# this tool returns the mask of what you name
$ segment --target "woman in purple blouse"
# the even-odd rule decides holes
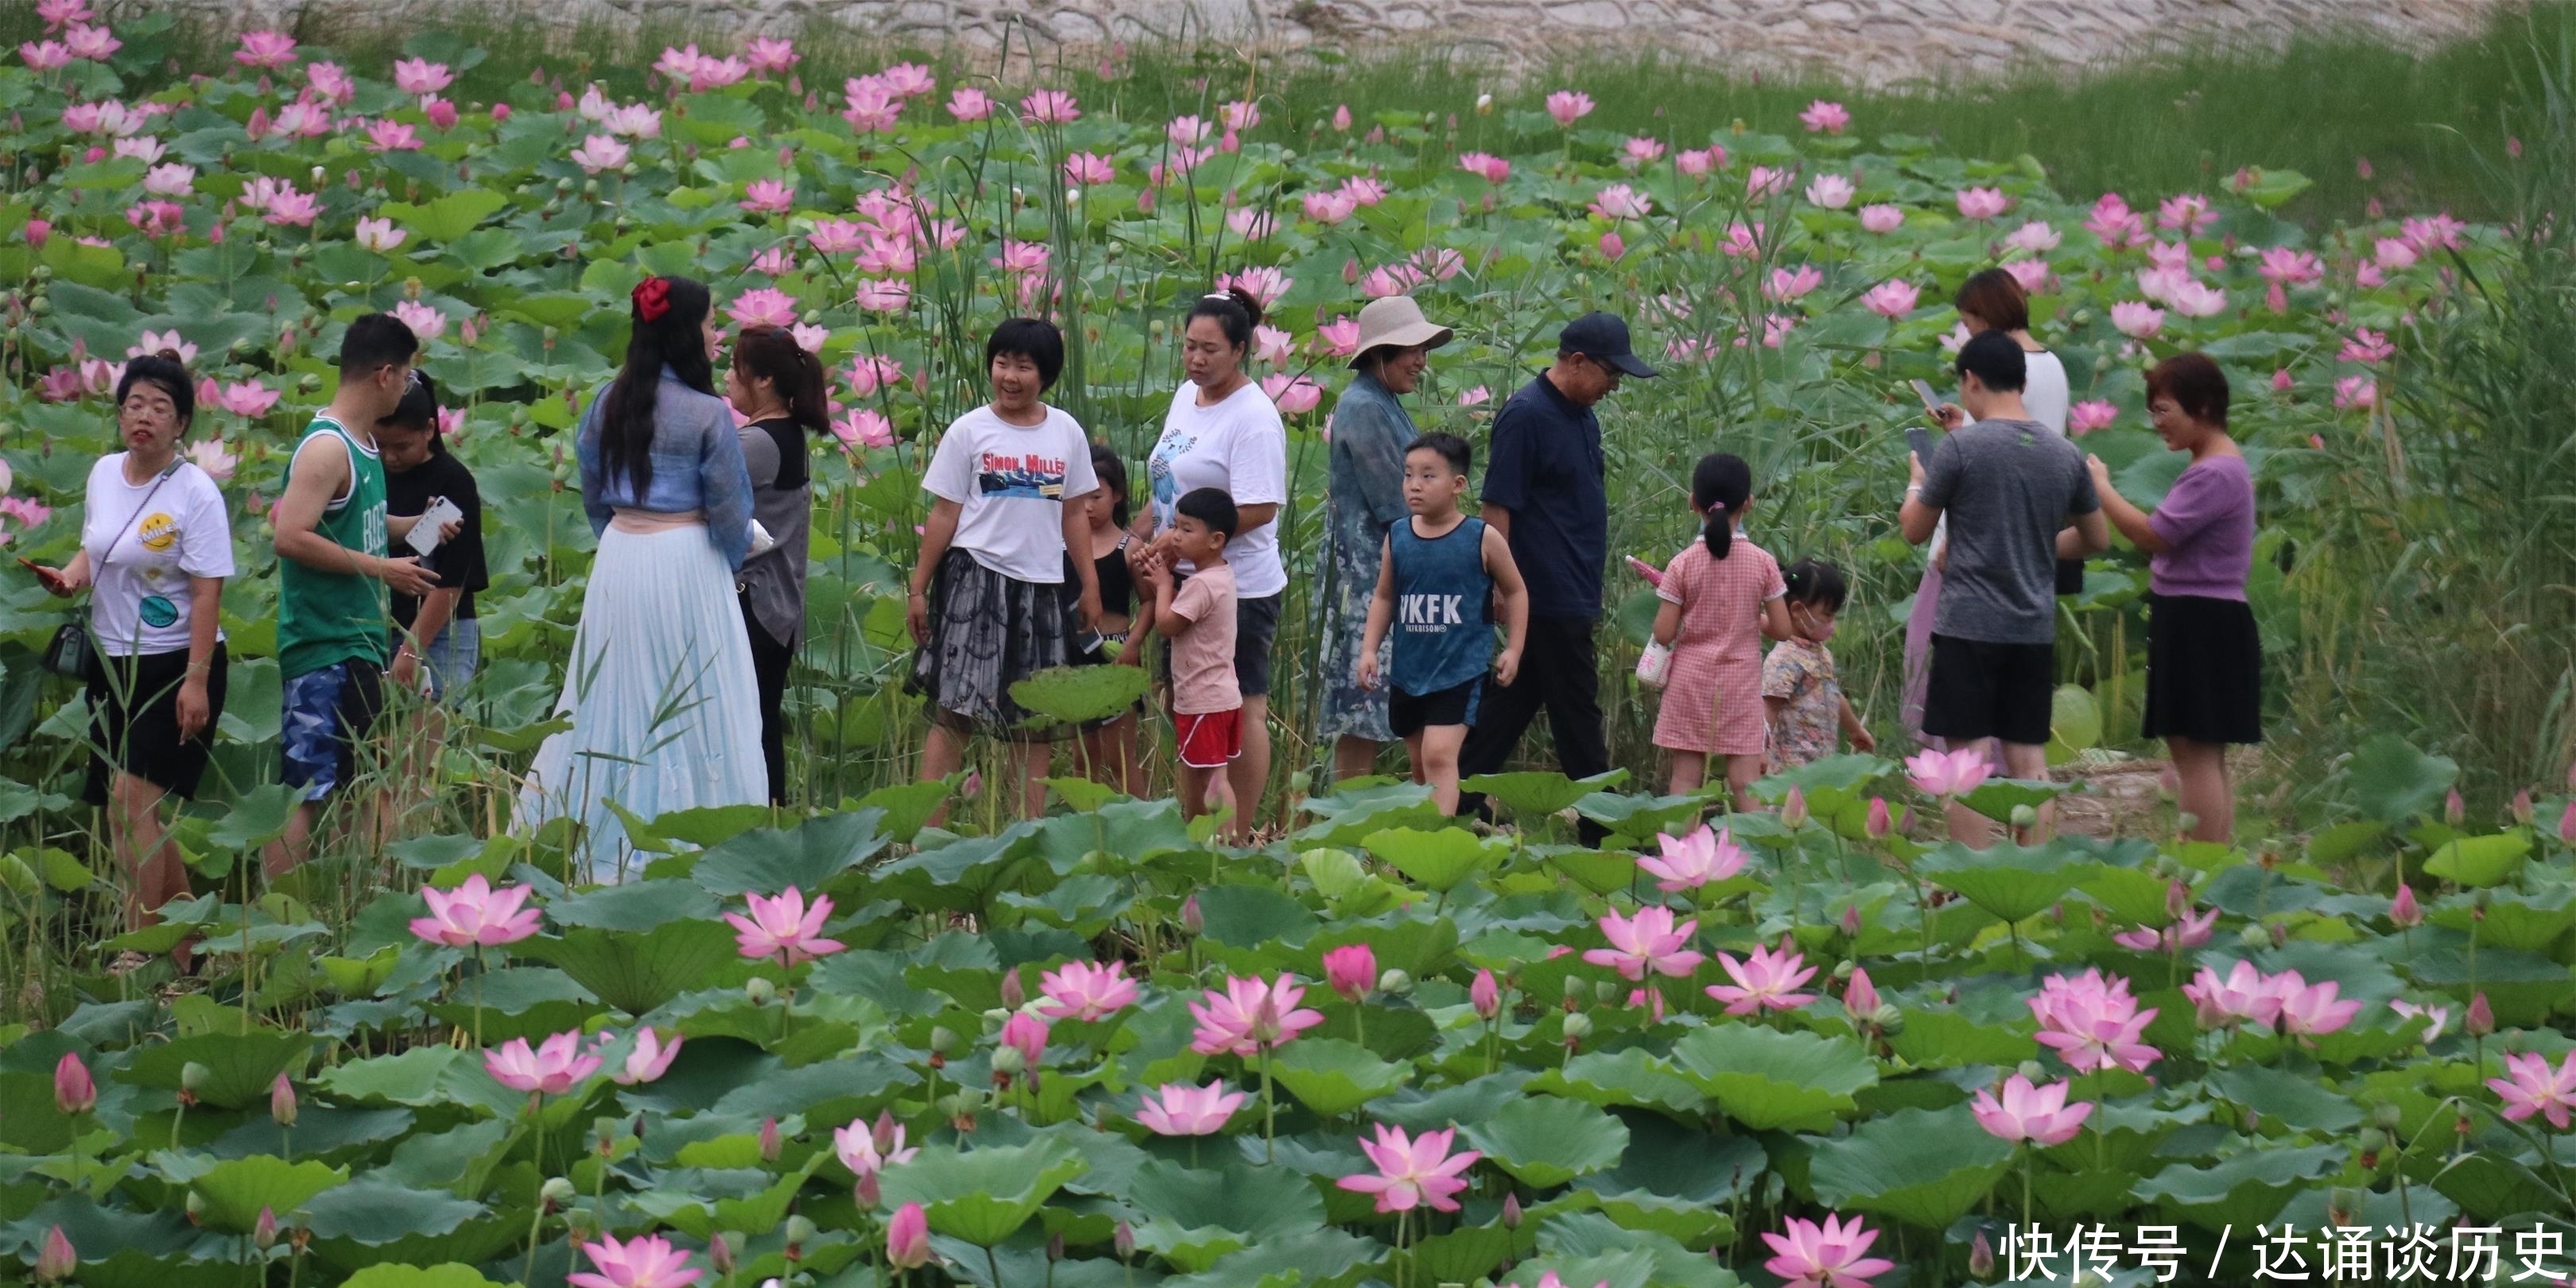
[[[2095,487],[2111,525],[2151,557],[2147,685],[2141,733],[2165,739],[2179,782],[2179,808],[2192,819],[2189,839],[2224,843],[2232,838],[2234,804],[2225,761],[2226,745],[2260,742],[2260,661],[2258,628],[2245,596],[2256,528],[2254,493],[2246,461],[2227,429],[2229,388],[2218,365],[2204,355],[2186,352],[2159,363],[2147,376],[2148,411],[2167,447],[2189,453],[2191,461],[2155,510],[2143,511],[2115,491],[2101,458],[2087,457]]]

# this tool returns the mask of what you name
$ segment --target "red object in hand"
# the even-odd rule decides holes
[[[1664,575],[1662,571],[1640,559],[1632,556],[1626,558],[1626,564],[1653,587],[1660,588]]]

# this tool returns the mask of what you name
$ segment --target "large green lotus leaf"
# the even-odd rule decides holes
[[[1301,902],[1267,885],[1209,885],[1196,891],[1204,937],[1216,943],[1251,949],[1275,942],[1293,948],[1303,945],[1321,927],[1317,916]]]
[[[1134,705],[1153,683],[1145,668],[1133,666],[1073,666],[1040,671],[1009,686],[1012,700],[1028,711],[1057,722],[1072,723],[1105,719]]]
[[[74,1281],[82,1288],[238,1288],[239,1268],[218,1261],[149,1256],[130,1249],[119,1249],[101,1260],[83,1260]]]
[[[381,1245],[414,1235],[444,1235],[485,1212],[483,1204],[461,1199],[445,1191],[410,1188],[375,1171],[314,1195],[305,1205],[309,1229],[318,1240],[343,1239],[366,1245]]]
[[[1400,1088],[1413,1072],[1409,1064],[1393,1064],[1380,1059],[1373,1051],[1356,1043],[1333,1038],[1308,1038],[1283,1047],[1271,1060],[1272,1076],[1301,1102],[1319,1114],[1336,1118]]]
[[[874,810],[855,810],[845,813],[820,815],[789,829],[760,828],[740,834],[703,852],[690,875],[704,889],[723,898],[735,898],[750,893],[775,895],[793,886],[811,898],[845,870],[861,864],[889,844],[879,825],[883,814]]]
[[[284,835],[297,803],[284,785],[270,784],[254,788],[236,797],[232,808],[206,836],[217,847],[238,852],[252,851]]]
[[[2166,907],[2169,880],[2145,869],[2106,867],[2078,884],[2077,889],[2103,907],[2116,923],[2160,929],[2173,921]]]
[[[2039,780],[1993,778],[1959,800],[1959,804],[1998,822],[2007,821],[2015,809],[2024,806],[2035,808],[2055,799],[2069,790],[2068,785]]]
[[[1878,1213],[1928,1230],[1943,1230],[1987,1195],[2013,1159],[2013,1146],[1987,1133],[1965,1106],[1937,1111],[1910,1109],[1862,1121],[1847,1136],[1815,1145],[1808,1177],[1819,1201],[1829,1207]]]
[[[2572,926],[2576,926],[2576,887],[2559,886],[2532,893],[2499,890],[2478,894],[2465,894],[2446,899],[2428,912],[2428,922],[2467,934],[2474,923],[2480,944],[2548,956],[2552,944]]]
[[[1191,837],[1173,799],[1145,801],[1114,801],[1092,809],[1048,818],[1037,826],[1041,853],[1057,874],[1070,874],[1090,861],[1094,871],[1123,872],[1159,855],[1189,854],[1202,870],[1208,862],[1201,848]]]
[[[2392,826],[2400,826],[2415,816],[2435,808],[2460,775],[2457,763],[2449,758],[2426,755],[2395,734],[2382,733],[2371,738],[2352,754],[2346,769],[2346,785],[2353,805],[2366,815]]]
[[[484,219],[503,209],[509,202],[504,193],[488,188],[474,187],[459,190],[423,204],[387,202],[380,209],[380,213],[427,240],[451,243],[462,238]]]
[[[2441,846],[2424,864],[2425,873],[2469,887],[2489,887],[2503,884],[2516,872],[2531,850],[2531,835],[2526,829],[2515,829],[2503,833],[2454,839]]]
[[[204,1147],[215,1158],[236,1158],[262,1154],[344,1162],[350,1159],[331,1156],[351,1154],[378,1143],[399,1138],[413,1126],[416,1116],[409,1110],[397,1108],[369,1109],[342,1107],[305,1101],[292,1130],[280,1127],[268,1113],[245,1115],[239,1124]]]
[[[1579,814],[1631,842],[1640,842],[1694,824],[1709,807],[1710,795],[1704,792],[1669,796],[1638,797],[1600,793],[1585,797],[1574,806]]]
[[[1876,1068],[1865,1051],[1849,1038],[1825,1038],[1809,1032],[1781,1032],[1740,1023],[1727,1023],[1697,1031],[1673,1046],[1676,1067],[1732,1119],[1756,1130],[1825,1130],[1841,1115],[1855,1111],[1854,1093],[1877,1082]]]
[[[1520,817],[1535,819],[1560,813],[1591,794],[1606,792],[1624,783],[1630,775],[1624,768],[1577,780],[1556,772],[1532,771],[1468,776],[1459,783],[1462,793],[1486,795]]]
[[[343,1288],[499,1288],[471,1266],[452,1263],[431,1266],[379,1265],[359,1270],[344,1282]]]
[[[673,920],[641,933],[574,927],[560,937],[540,937],[521,941],[512,948],[520,956],[551,963],[606,1004],[628,1014],[640,1016],[656,1010],[691,986],[704,986],[709,973],[737,957],[735,933],[721,920]]]
[[[890,1210],[909,1202],[921,1202],[932,1231],[988,1248],[1003,1241],[1028,1220],[1060,1187],[1088,1169],[1084,1157],[1057,1139],[1043,1138],[1027,1146],[985,1147],[962,1153],[946,1148],[926,1147],[912,1163],[885,1171],[882,1180],[884,1202]]]
[[[1430,1091],[1408,1090],[1374,1107],[1371,1115],[1378,1120],[1416,1132],[1452,1127],[1484,1120],[1518,1097],[1534,1075],[1528,1070],[1506,1066],[1498,1072]]]
[[[485,1181],[515,1141],[523,1126],[516,1121],[494,1118],[468,1121],[445,1131],[417,1133],[403,1140],[372,1176],[385,1181],[419,1189],[437,1189],[461,1195],[480,1195]]]
[[[1498,1225],[1465,1226],[1415,1241],[1405,1254],[1414,1269],[1410,1281],[1431,1284],[1469,1284],[1484,1280],[1513,1255],[1516,1246],[1527,1247],[1530,1241],[1527,1236]]]
[[[2250,1149],[2205,1168],[2179,1162],[2137,1182],[2132,1191],[2139,1200],[2156,1204],[2168,1214],[2214,1232],[2233,1224],[2242,1230],[2271,1220],[2303,1183],[2334,1172],[2347,1159],[2350,1147],[2340,1144]]]
[[[874,809],[882,812],[881,829],[897,844],[911,844],[927,821],[947,799],[951,789],[945,780],[890,784],[877,789],[859,799],[860,809]]]
[[[800,1188],[830,1157],[818,1152],[768,1186],[750,1195],[716,1198],[711,1209],[692,1203],[664,1217],[672,1226],[704,1241],[719,1231],[734,1231],[756,1238],[771,1234],[786,1218]]]
[[[349,1169],[328,1167],[317,1162],[290,1163],[267,1155],[218,1163],[195,1179],[189,1188],[202,1200],[201,1224],[239,1235],[251,1232],[263,1208],[272,1211],[283,1228],[308,1200],[349,1179]]]
[[[1545,857],[1546,864],[1595,895],[1604,895],[1630,888],[1639,880],[1635,855],[1624,851],[1606,851],[1572,847],[1552,847]]]
[[[1599,1108],[1574,1100],[1548,1095],[1528,1095],[1505,1104],[1494,1116],[1464,1125],[1465,1136],[1492,1161],[1522,1182],[1540,1189],[1552,1188],[1578,1177],[1617,1165],[1631,1138],[1627,1125]]]
[[[717,921],[724,907],[717,898],[694,882],[668,879],[638,881],[603,887],[547,903],[546,916],[558,926],[642,933],[676,920]]]
[[[1156,1159],[1139,1166],[1123,1197],[1149,1219],[1134,1230],[1139,1247],[1156,1252],[1191,1274],[1204,1271],[1229,1251],[1319,1230],[1325,1225],[1324,1206],[1312,1183],[1289,1169],[1259,1166],[1236,1159],[1220,1169],[1194,1170]]]
[[[1940,887],[1953,891],[1988,913],[2008,923],[2020,922],[2048,909],[2076,885],[2100,872],[2099,863],[2065,846],[2051,843],[2029,848],[2005,841],[1983,852],[1952,842],[1917,861],[1916,870]]]
[[[716,1111],[729,1115],[756,1118],[804,1114],[817,1120],[844,1121],[864,1109],[872,1114],[901,1091],[919,1084],[921,1078],[910,1068],[879,1052],[862,1052],[855,1055],[768,1074],[757,1082],[736,1086],[713,1104]],[[835,1116],[835,1107],[849,1110]]]
[[[1310,1232],[1271,1240],[1220,1259],[1205,1273],[1163,1278],[1160,1288],[1297,1288],[1301,1285],[1326,1288],[1354,1282],[1354,1270],[1381,1262],[1386,1252],[1385,1245],[1330,1226]]]
[[[1444,895],[1500,861],[1508,847],[1462,828],[1448,827],[1435,830],[1391,829],[1369,834],[1362,843],[1374,855],[1394,867],[1418,885]]]
[[[2264,1119],[2277,1121],[2293,1128],[2326,1136],[2346,1132],[2358,1126],[2363,1116],[2359,1107],[2341,1094],[2313,1067],[2299,1071],[2251,1065],[2241,1065],[2211,1072],[2203,1082],[2210,1095],[2259,1112]]]
[[[1690,1082],[1642,1047],[1626,1047],[1613,1051],[1593,1051],[1574,1056],[1559,1069],[1545,1070],[1527,1084],[1530,1091],[1551,1093],[1598,1106],[1626,1105],[1663,1111],[1683,1120],[1696,1120],[1704,1111],[1704,1098]]]
[[[315,1077],[314,1084],[337,1096],[349,1099],[416,1106],[442,1103],[446,1096],[445,1080],[449,1070],[471,1060],[466,1052],[443,1044],[413,1048],[397,1055],[362,1058],[327,1068]]]
[[[2536,1212],[2549,1213],[2562,1210],[2563,1202],[2541,1178],[2521,1162],[2478,1150],[2454,1159],[2432,1178],[2432,1185],[2440,1194],[2459,1204],[2462,1209],[2486,1221],[2501,1223],[2506,1219]]]
[[[1911,1063],[1922,1068],[1953,1068],[1974,1065],[2012,1066],[2037,1057],[2038,1045],[2034,1038],[2004,1025],[1983,1024],[1951,1009],[1904,1008],[1904,1028],[1886,1038],[1891,1048]]]
[[[1551,1269],[1565,1285],[1591,1285],[1607,1281],[1617,1288],[1736,1288],[1742,1281],[1712,1256],[1690,1250],[1669,1237],[1654,1232],[1625,1229],[1602,1213],[1568,1212],[1549,1217],[1540,1230],[1537,1243],[1544,1256],[1517,1264],[1507,1273],[1506,1282],[1534,1288]]]
[[[1775,787],[1782,796],[1788,786],[1797,786],[1812,799],[1817,792],[1827,790],[1855,793],[1864,786],[1893,772],[1898,767],[1890,761],[1866,753],[1844,753],[1814,761],[1767,776],[1760,782]]]
[[[993,836],[954,839],[933,849],[922,850],[872,869],[875,894],[920,909],[977,910],[994,895],[1021,882],[1023,872],[1030,864],[1043,864],[1037,828],[1043,824],[1021,823]]]
[[[1440,828],[1452,822],[1432,800],[1428,786],[1406,783],[1345,789],[1326,797],[1309,798],[1303,809],[1321,820],[1299,831],[1291,838],[1299,848],[1314,846],[1354,848],[1373,832],[1395,828]]]
[[[196,1093],[201,1102],[229,1109],[264,1103],[279,1072],[300,1071],[315,1039],[310,1035],[263,1030],[248,1034],[204,1034],[146,1047],[118,1074],[118,1080],[176,1091],[182,1088],[185,1068],[192,1063],[204,1068]]]

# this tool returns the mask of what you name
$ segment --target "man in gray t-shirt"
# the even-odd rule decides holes
[[[1944,584],[1936,611],[1923,729],[1955,748],[1993,738],[2002,745],[2005,772],[2020,779],[2045,777],[2054,680],[2055,560],[2090,556],[2108,548],[2108,530],[2082,454],[2072,443],[2030,420],[2021,400],[2026,365],[2020,346],[2001,330],[1974,336],[1957,355],[1962,402],[1976,422],[1939,442],[1929,463],[1910,459],[1912,479],[1899,518],[1908,541],[1926,542],[1946,513],[1949,535]]]

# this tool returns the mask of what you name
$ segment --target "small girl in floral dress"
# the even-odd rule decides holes
[[[1839,751],[1838,730],[1860,752],[1874,751],[1876,741],[1841,690],[1829,644],[1847,595],[1846,581],[1835,564],[1803,558],[1784,571],[1785,600],[1795,634],[1773,647],[1762,667],[1762,694],[1768,714],[1775,769],[1789,769],[1829,757]]]

